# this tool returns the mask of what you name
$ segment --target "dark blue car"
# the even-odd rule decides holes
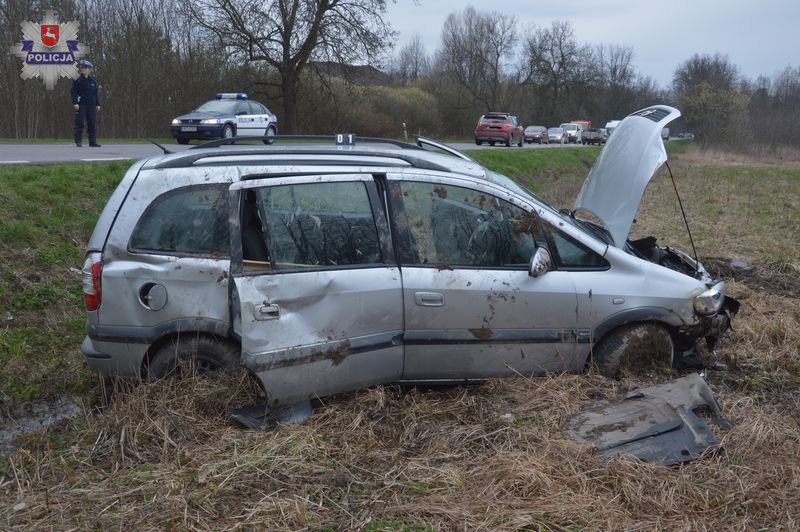
[[[245,93],[217,93],[215,99],[203,104],[191,112],[173,119],[171,127],[171,135],[181,144],[187,144],[191,139],[209,140],[217,138],[228,138],[236,136],[273,136],[277,134],[277,117],[265,106],[259,102],[249,99]],[[271,140],[265,139],[264,144],[271,144]]]

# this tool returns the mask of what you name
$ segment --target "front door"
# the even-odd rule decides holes
[[[586,356],[578,355],[577,298],[571,272],[551,271],[537,278],[528,276],[528,263],[535,250],[541,227],[538,217],[505,191],[474,183],[455,186],[443,180],[421,177],[419,181],[390,180],[390,188],[396,225],[405,244],[401,256],[403,275],[406,355],[403,378],[407,380],[480,378],[518,373],[526,374],[582,368]]]
[[[270,404],[288,404],[374,384],[397,380],[401,375],[403,362],[401,277],[393,257],[387,224],[372,176],[338,175],[275,178],[240,182],[231,187],[231,200],[240,206],[239,224],[234,224],[233,249],[241,249],[241,257],[234,251],[231,263],[235,289],[232,299],[240,312],[234,326],[241,336],[243,364],[255,373],[263,384]]]

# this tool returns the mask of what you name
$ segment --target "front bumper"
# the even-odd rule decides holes
[[[184,125],[172,125],[170,129],[173,138],[200,139],[205,139],[222,138],[225,124],[211,125]]]
[[[690,326],[681,328],[678,332],[676,340],[676,349],[679,351],[686,351],[694,348],[697,341],[701,338],[705,338],[709,351],[713,351],[719,339],[732,325],[732,319],[737,314],[741,304],[735,299],[729,296],[724,296],[723,302],[717,313],[710,316],[701,317],[698,323]]]

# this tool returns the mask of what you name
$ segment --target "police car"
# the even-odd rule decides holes
[[[179,144],[186,144],[192,139],[207,140],[217,138],[227,138],[235,136],[273,136],[277,134],[277,117],[265,106],[259,102],[248,99],[247,93],[217,93],[214,99],[203,104],[190,113],[178,117],[172,120],[171,133]],[[271,140],[264,139],[264,144],[272,144]]]

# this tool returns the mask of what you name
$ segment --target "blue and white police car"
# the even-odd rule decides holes
[[[209,140],[216,138],[229,138],[235,136],[273,136],[277,134],[277,117],[264,105],[254,100],[249,99],[246,93],[217,93],[214,99],[206,102],[191,112],[173,119],[171,127],[171,135],[181,144],[186,144],[193,139]],[[264,144],[271,144],[271,140],[265,139]]]

